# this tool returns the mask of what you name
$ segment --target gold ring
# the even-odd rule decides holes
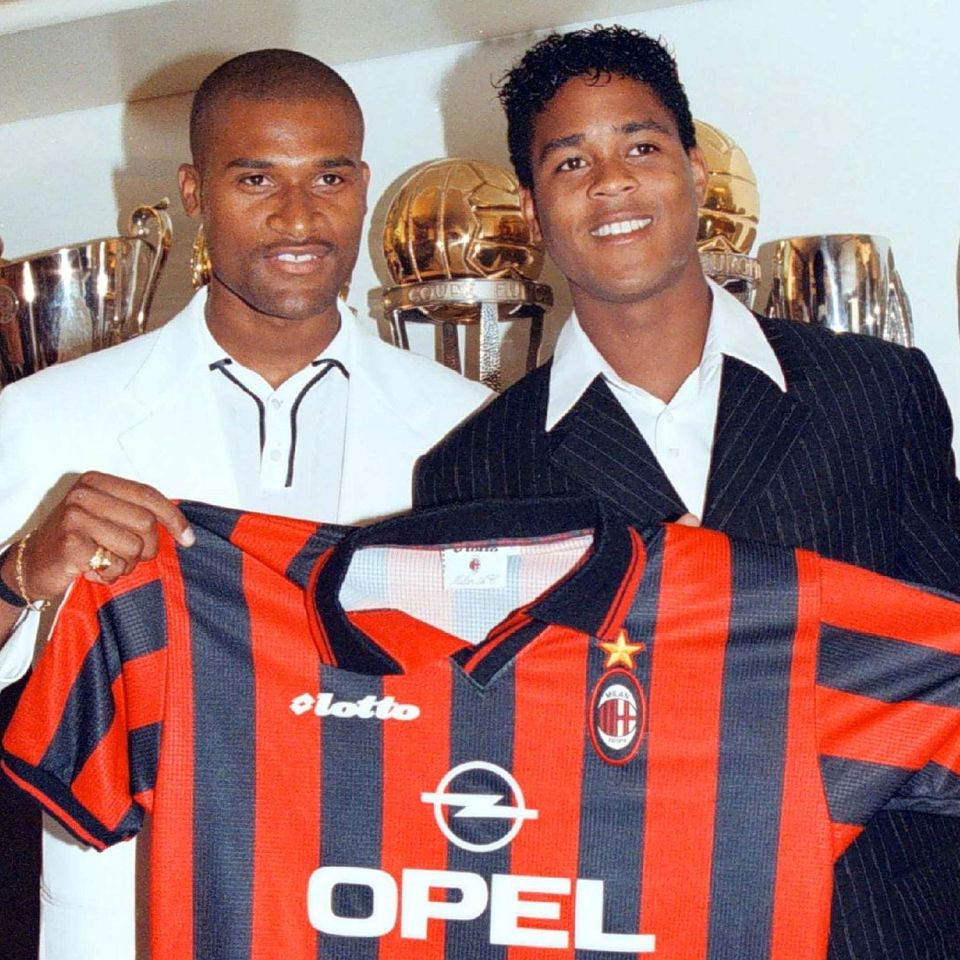
[[[99,573],[109,568],[112,564],[112,558],[108,550],[102,546],[98,546],[88,562],[88,566],[91,571]]]

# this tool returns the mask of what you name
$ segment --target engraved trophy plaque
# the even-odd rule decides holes
[[[535,282],[543,263],[543,253],[531,240],[529,228],[521,212],[516,179],[504,169],[474,160],[451,159],[432,162],[419,169],[404,183],[389,207],[383,237],[385,258],[396,285],[382,292],[395,344],[409,350],[407,322],[427,322],[439,326],[442,363],[464,374],[459,328],[478,330],[477,379],[494,389],[502,389],[500,321],[527,318],[531,324],[526,356],[526,371],[535,367],[543,330],[543,314],[553,301],[551,287]]]
[[[168,202],[164,200],[153,206],[138,206],[131,215],[127,235],[96,239],[11,260],[0,260],[0,387],[49,366],[120,342],[144,332],[155,287],[172,239],[171,221],[166,211]]]
[[[907,346],[913,346],[912,317],[909,302],[896,268],[888,238],[860,233],[783,238],[761,245],[759,252],[763,278],[760,313],[820,324],[836,331],[868,334]]]

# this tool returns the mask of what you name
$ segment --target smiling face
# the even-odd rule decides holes
[[[687,151],[681,144],[674,119],[648,86],[616,74],[608,78],[572,78],[562,87],[536,118],[531,145],[533,189],[523,191],[524,212],[570,285],[575,308],[580,316],[603,305],[649,302],[674,288],[702,286],[704,282],[697,252],[698,207],[706,185],[706,169],[698,149]]]
[[[355,106],[338,97],[293,101],[232,98],[221,104],[204,140],[203,155],[180,169],[181,193],[186,213],[203,221],[213,272],[210,300],[246,316],[296,322],[336,314],[336,297],[350,277],[358,255],[369,172],[361,160],[362,122]]]

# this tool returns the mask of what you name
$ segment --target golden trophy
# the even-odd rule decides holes
[[[701,120],[694,120],[697,141],[707,165],[708,177],[706,196],[699,210],[698,247],[704,272],[750,308],[760,277],[760,264],[748,254],[756,238],[759,210],[759,196],[756,178],[746,155],[733,139],[717,128]]]
[[[198,228],[193,242],[189,266],[192,286],[195,291],[210,283],[212,276],[212,265],[202,223]]]
[[[154,290],[171,243],[172,229],[165,199],[154,205],[137,207],[131,215],[127,235],[95,239],[10,260],[0,260],[0,387],[51,365],[121,342],[144,331]]]
[[[826,235],[783,238],[760,245],[759,254],[764,276],[761,313],[820,324],[836,331],[868,334],[907,346],[914,345],[910,304],[898,273],[888,239],[882,236],[859,234]]]
[[[495,390],[502,388],[500,321],[528,318],[531,322],[525,369],[535,367],[542,338],[544,310],[553,304],[551,287],[535,282],[542,268],[543,252],[531,239],[529,228],[521,212],[517,182],[507,170],[476,160],[450,159],[431,162],[414,173],[401,187],[388,209],[383,238],[385,259],[396,286],[383,290],[384,305],[395,344],[409,350],[406,322],[428,322],[440,327],[442,363],[464,374],[461,358],[459,328],[478,330],[478,379]]]

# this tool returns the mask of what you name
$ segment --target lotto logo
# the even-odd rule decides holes
[[[420,714],[420,709],[416,705],[399,703],[391,696],[379,698],[371,694],[357,701],[335,700],[334,693],[324,692],[315,697],[309,693],[300,694],[291,701],[290,708],[294,713],[300,715],[310,712],[317,716],[330,717],[386,720],[393,719],[407,721],[416,719]]]

